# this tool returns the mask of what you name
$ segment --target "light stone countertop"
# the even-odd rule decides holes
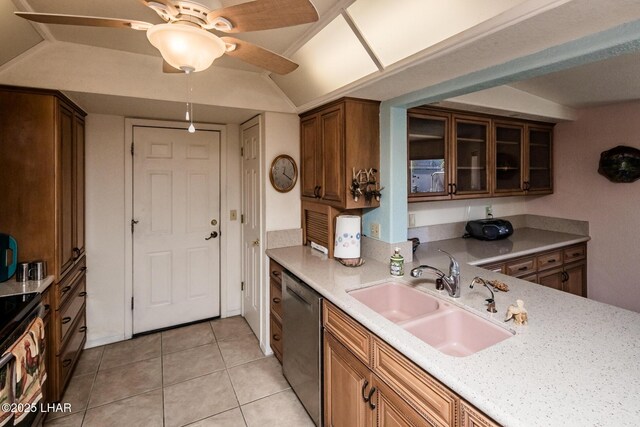
[[[0,297],[13,295],[17,295],[34,292],[42,293],[54,282],[54,276],[51,275],[40,281],[35,281],[19,282],[12,278],[8,281],[0,283]]]
[[[640,314],[555,290],[466,264],[488,262],[585,241],[587,237],[520,228],[510,239],[513,245],[511,254],[495,253],[496,242],[484,242],[455,239],[420,246],[413,262],[405,266],[406,276],[399,280],[391,278],[387,264],[369,260],[361,268],[347,268],[308,247],[299,246],[268,250],[267,254],[370,330],[496,421],[506,426],[638,426],[640,422]],[[412,285],[471,311],[503,327],[510,327],[516,334],[508,339],[467,357],[454,357],[443,354],[348,295],[349,290],[365,287],[390,280],[400,281]],[[453,299],[444,292],[434,291],[435,276],[413,279],[407,274],[412,267],[425,263],[447,271],[449,260],[435,248],[449,250],[461,259],[461,298]],[[489,314],[484,308],[484,299],[490,295],[482,285],[469,290],[468,285],[476,274],[488,279],[499,279],[509,284],[509,293],[496,293],[497,314]],[[529,325],[517,327],[503,322],[506,310],[517,299],[523,299],[529,314]]]

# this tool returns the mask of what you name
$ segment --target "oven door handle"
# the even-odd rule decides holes
[[[304,298],[294,291],[293,291],[291,287],[287,287],[285,286],[287,292],[292,296],[296,298],[303,303],[308,306],[311,306],[311,303],[304,299]]]
[[[15,356],[12,354],[14,353],[6,353],[5,355],[0,358],[0,369],[7,365],[15,359]]]

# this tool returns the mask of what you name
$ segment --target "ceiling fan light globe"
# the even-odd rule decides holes
[[[201,71],[210,67],[213,61],[224,54],[226,47],[225,43],[217,36],[203,29],[179,24],[158,24],[147,30],[147,37],[152,45],[158,49],[165,61],[175,68],[180,69],[191,69],[195,72]]]

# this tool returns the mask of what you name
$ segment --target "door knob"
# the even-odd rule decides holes
[[[211,232],[209,236],[204,239],[206,240],[210,240],[210,239],[218,237],[218,233],[216,231],[212,231],[214,232]]]
[[[254,242],[253,240],[253,246],[259,246],[260,242],[259,238],[258,240],[257,238]]]

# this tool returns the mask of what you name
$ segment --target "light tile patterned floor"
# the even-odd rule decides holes
[[[184,426],[203,427],[270,426],[313,427],[312,422],[283,376],[280,364],[273,356],[265,357],[260,350],[258,342],[245,320],[240,316],[201,323],[84,351],[64,396],[63,403],[71,403],[71,413],[51,413],[46,420],[45,427],[115,426],[174,427]]]

